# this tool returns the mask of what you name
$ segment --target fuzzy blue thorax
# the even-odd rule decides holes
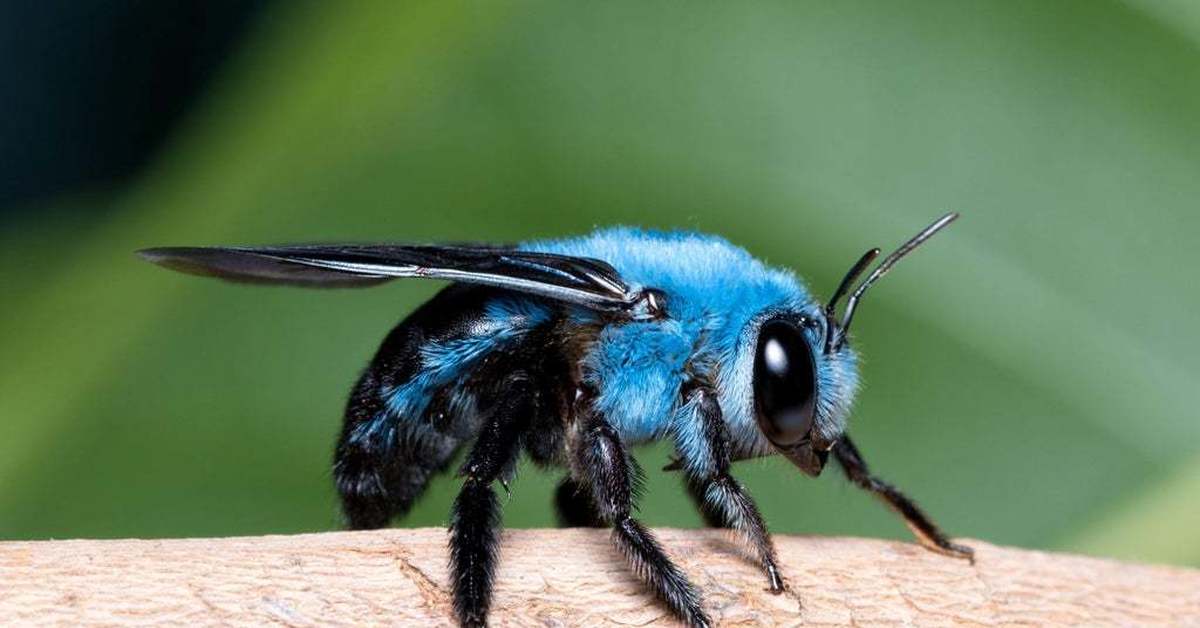
[[[666,293],[667,319],[607,326],[584,359],[584,375],[599,392],[596,406],[631,443],[652,440],[673,432],[685,459],[704,457],[693,409],[679,406],[679,391],[689,369],[714,378],[737,457],[764,455],[772,451],[756,424],[752,381],[754,354],[759,326],[772,315],[793,313],[824,321],[822,308],[793,273],[769,267],[722,238],[691,232],[661,232],[611,227],[580,238],[527,243],[522,249],[602,259],[614,267],[633,288],[654,287]],[[808,337],[817,361],[818,401],[816,428],[829,440],[841,435],[857,386],[856,358],[848,348],[828,357],[820,351],[823,338]],[[576,315],[585,318],[591,314],[580,311]]]

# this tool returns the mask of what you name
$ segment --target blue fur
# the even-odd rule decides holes
[[[431,342],[423,347],[420,353],[421,365],[415,376],[404,384],[382,391],[386,401],[386,410],[374,420],[360,424],[350,436],[349,440],[383,448],[394,447],[398,438],[415,442],[439,436],[424,420],[429,403],[436,392],[449,385],[456,389],[480,359],[493,351],[499,350],[550,318],[551,312],[543,303],[514,296],[495,300],[487,304],[485,315],[470,335],[444,342]],[[451,410],[460,416],[472,414],[470,404],[474,401],[463,395],[453,395]]]
[[[679,392],[687,367],[715,376],[719,401],[738,457],[762,456],[773,451],[757,427],[753,404],[752,370],[759,325],[772,314],[783,312],[799,313],[823,321],[823,308],[793,273],[769,267],[720,237],[689,232],[661,232],[619,227],[601,230],[584,237],[524,244],[523,249],[596,258],[611,264],[632,288],[655,287],[667,293],[667,321],[633,323],[605,328],[593,349],[584,356],[584,374],[599,392],[596,404],[626,440],[637,443],[672,434],[684,462],[701,470],[711,464],[702,427],[693,407],[681,405]],[[831,438],[842,433],[858,381],[855,357],[847,348],[831,357],[818,350],[823,339],[810,336],[817,362],[819,389],[816,429]],[[577,316],[585,319],[591,314],[578,311]]]
[[[736,458],[765,455],[772,452],[755,419],[752,378],[754,355],[759,327],[771,315],[788,312],[823,320],[823,308],[793,273],[767,266],[722,238],[690,232],[661,232],[617,227],[576,238],[525,243],[521,249],[601,259],[612,265],[632,288],[653,287],[666,292],[666,320],[607,325],[583,355],[581,367],[584,380],[598,391],[595,405],[628,443],[639,443],[671,436],[689,470],[700,474],[711,469],[710,449],[695,407],[681,403],[680,390],[690,371],[713,377]],[[413,380],[386,392],[387,409],[382,417],[361,425],[351,437],[370,444],[391,444],[397,438],[418,440],[437,436],[423,419],[430,399],[440,388],[461,382],[481,357],[503,348],[554,315],[549,306],[539,299],[514,294],[491,302],[473,334],[461,339],[428,345],[421,353],[422,366]],[[808,337],[817,360],[818,392],[816,429],[831,439],[841,434],[858,384],[856,358],[847,348],[832,357],[822,354],[820,333]],[[584,324],[600,322],[594,311],[573,307],[568,314],[574,322]],[[470,413],[470,399],[455,397],[460,410]]]
[[[669,418],[674,411],[685,376],[685,367],[695,344],[697,327],[674,319],[658,322],[639,322],[610,326],[603,329],[596,344],[583,360],[584,380],[599,392],[594,405],[622,435],[628,442],[640,442],[660,438],[671,426]]]

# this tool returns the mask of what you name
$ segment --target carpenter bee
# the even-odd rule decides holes
[[[266,247],[156,248],[139,251],[145,259],[175,270],[236,281],[323,287],[369,286],[408,276],[449,280],[451,284],[392,329],[351,392],[334,457],[333,475],[349,528],[380,528],[409,510],[434,474],[445,470],[462,447],[471,444],[458,473],[464,481],[452,509],[449,539],[454,610],[462,626],[486,625],[497,558],[500,517],[495,481],[507,488],[522,452],[538,464],[568,470],[555,495],[559,519],[566,526],[611,526],[613,541],[636,573],[678,618],[694,626],[711,626],[698,591],[633,514],[640,472],[628,448],[657,439],[673,439],[677,456],[667,470],[680,470],[709,524],[735,529],[750,545],[774,593],[785,589],[771,538],[756,505],[729,470],[733,461],[780,453],[808,476],[819,476],[831,454],[851,482],[874,495],[900,515],[922,543],[933,550],[970,560],[972,549],[952,542],[905,494],[872,474],[845,429],[858,384],[858,365],[847,334],[864,293],[899,260],[958,217],[948,213],[906,242],[854,285],[881,252],[871,248],[851,268],[827,302],[821,305],[793,273],[767,266],[722,238],[690,232],[659,232],[625,228],[602,229],[586,236],[513,245],[314,245]]]

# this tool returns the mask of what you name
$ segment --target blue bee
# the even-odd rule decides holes
[[[780,453],[811,477],[819,475],[831,453],[851,482],[877,496],[903,518],[922,543],[934,550],[970,559],[973,550],[950,541],[906,495],[870,473],[845,428],[858,385],[858,366],[847,333],[863,293],[907,254],[957,217],[951,213],[933,223],[879,263],[861,284],[853,285],[880,253],[874,248],[858,259],[826,304],[820,303],[792,273],[767,266],[722,238],[687,232],[664,233],[625,228],[604,229],[583,237],[502,246],[320,245],[268,247],[158,248],[141,251],[145,259],[176,270],[231,280],[307,286],[368,286],[403,277],[426,277],[454,282],[392,329],[351,393],[335,454],[334,478],[350,528],[380,528],[409,510],[434,474],[444,471],[465,444],[472,443],[458,474],[465,479],[452,511],[450,531],[454,609],[464,627],[486,624],[496,563],[500,512],[493,482],[508,486],[522,451],[537,464],[568,469],[555,497],[560,521],[569,526],[611,526],[615,543],[637,573],[678,618],[694,626],[711,625],[697,590],[632,514],[640,473],[629,446],[665,438],[673,439],[678,457],[667,469],[681,470],[708,523],[733,529],[750,543],[774,593],[784,589],[771,538],[755,503],[729,471],[733,461]],[[848,294],[841,316],[836,304]]]

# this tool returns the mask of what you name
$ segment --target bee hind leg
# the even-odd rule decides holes
[[[500,523],[500,507],[492,483],[497,480],[506,481],[512,474],[531,415],[536,412],[536,400],[530,380],[524,373],[515,373],[506,378],[502,396],[488,409],[480,432],[459,473],[465,480],[452,508],[450,530],[451,579],[455,612],[462,626],[486,626],[496,568]]]

